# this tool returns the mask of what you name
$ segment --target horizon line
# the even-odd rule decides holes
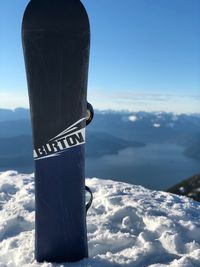
[[[138,110],[122,109],[116,109],[108,108],[104,109],[98,108],[96,109],[94,109],[94,111],[99,112],[104,112],[109,113],[107,112],[118,113],[152,113],[156,114],[161,113],[171,114],[178,115],[200,115],[200,112],[181,112],[171,111],[159,110],[155,110],[149,111],[141,109],[142,110]],[[23,109],[24,110],[30,110],[30,108],[29,107],[25,107],[19,106],[20,107],[10,108],[6,108],[0,107],[0,110],[5,110],[15,112],[17,110]]]

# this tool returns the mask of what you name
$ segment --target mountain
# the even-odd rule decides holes
[[[94,178],[86,180],[86,184],[91,188],[94,198],[93,203],[87,215],[87,224],[89,253],[90,257],[79,262],[73,264],[74,267],[90,266],[97,267],[133,267],[190,266],[200,266],[200,228],[199,224],[200,216],[200,208],[199,204],[185,197],[181,197],[159,191],[152,191],[142,187],[109,180],[103,180]],[[0,266],[24,267],[47,266],[52,267],[56,264],[46,263],[37,263],[34,259],[34,222],[35,216],[34,179],[34,175],[24,175],[12,171],[8,171],[0,174]],[[62,263],[62,266],[72,266],[68,263]]]
[[[178,195],[182,195],[187,196],[197,201],[200,201],[200,173],[199,173],[187,179],[168,189],[167,192],[170,192]]]
[[[128,183],[138,184],[142,184],[151,188],[163,189],[180,181],[185,177],[189,177],[200,171],[199,166],[199,156],[200,114],[177,114],[162,112],[135,112],[121,111],[117,112],[109,111],[100,111],[96,110],[93,122],[86,129],[86,173],[89,177],[98,176],[107,178],[114,177],[120,180],[123,176]],[[33,170],[32,148],[31,141],[31,126],[29,114],[29,110],[23,109],[17,109],[13,111],[0,109],[0,170],[13,169],[19,170],[22,172],[28,172]],[[136,178],[138,179],[133,179],[133,173]]]
[[[13,110],[5,109],[0,109],[0,122],[3,121],[9,121],[25,119],[29,119],[30,117],[29,113],[29,109],[21,108],[17,108]]]
[[[197,160],[200,160],[200,140],[198,141],[197,141],[190,146],[186,149],[185,148],[184,154],[189,157]]]
[[[117,154],[119,151],[128,147],[141,147],[145,146],[145,144],[140,142],[123,140],[124,139],[119,138],[107,133],[101,132],[93,133],[95,132],[88,131],[86,141],[86,156],[89,157],[98,157],[102,156],[107,155]]]
[[[27,166],[33,166],[32,153],[32,139],[30,135],[21,135],[13,137],[5,138],[0,138],[0,167],[3,168],[12,166],[13,168]],[[89,157],[100,157],[100,156],[116,154],[118,151],[123,149],[127,147],[142,147],[146,145],[140,142],[127,141],[120,138],[115,137],[110,134],[104,133],[103,132],[99,133],[95,133],[88,132],[87,136],[86,149],[86,156]]]
[[[200,128],[200,114],[191,114],[189,115],[185,114],[177,115],[172,113],[160,112],[131,112],[123,111],[119,112],[107,111],[100,111],[96,110],[94,120],[86,129],[90,132],[99,133],[103,132],[124,140],[131,141],[135,141],[145,143],[168,143],[181,145],[187,147],[191,146],[195,142],[199,140]],[[22,135],[31,135],[31,128],[29,110],[27,109],[18,108],[13,111],[0,109],[0,137],[12,137]]]
[[[187,147],[193,143],[197,138],[198,134],[200,134],[200,116],[196,114],[187,115],[187,114],[176,115],[172,113],[160,112],[132,112],[97,112],[92,123],[87,128],[96,133],[102,131],[107,133],[111,133],[115,136],[127,140],[137,141],[145,143],[166,143],[175,144]]]
[[[6,168],[6,167],[10,168],[10,167],[14,168],[21,167],[32,166],[33,164],[32,153],[32,140],[31,136],[15,136],[17,137],[5,138],[0,138],[0,167]]]
[[[1,121],[0,124],[0,138],[14,137],[19,136],[27,135],[31,135],[31,125],[30,120],[26,119],[19,119],[17,120]]]

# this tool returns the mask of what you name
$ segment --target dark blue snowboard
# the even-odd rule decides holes
[[[22,37],[28,85],[32,125],[35,166],[35,186],[36,216],[35,249],[36,260],[41,261],[55,262],[76,261],[88,256],[86,221],[85,194],[85,133],[87,104],[86,99],[89,52],[90,36],[88,16],[83,6],[79,0],[31,0],[26,9],[23,20],[22,31]]]

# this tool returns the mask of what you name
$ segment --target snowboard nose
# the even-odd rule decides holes
[[[25,11],[23,19],[23,30],[48,30],[71,31],[76,32],[80,35],[80,32],[88,32],[89,26],[89,21],[87,13],[82,3],[78,0],[32,0],[28,5]]]

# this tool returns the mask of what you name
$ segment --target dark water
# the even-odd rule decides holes
[[[117,155],[111,155],[96,159],[91,159],[87,161],[86,173],[87,177],[100,177],[106,179],[112,179],[127,182],[133,184],[139,184],[150,188],[163,190],[183,180],[200,171],[200,162],[186,157],[183,154],[184,147],[174,145],[169,145],[151,144],[141,148],[128,148],[119,152]]]
[[[90,158],[86,158],[86,177],[95,177],[105,179],[110,179],[127,182],[133,184],[139,184],[149,188],[163,190],[191,176],[196,173],[200,172],[200,162],[186,157],[183,154],[184,148],[176,145],[150,144],[145,147],[139,148],[128,148],[121,151],[116,155],[109,155],[94,159]],[[12,167],[8,168],[0,169],[1,172],[9,169],[14,169],[23,173],[29,173],[33,172],[33,168],[31,167],[17,168]]]

